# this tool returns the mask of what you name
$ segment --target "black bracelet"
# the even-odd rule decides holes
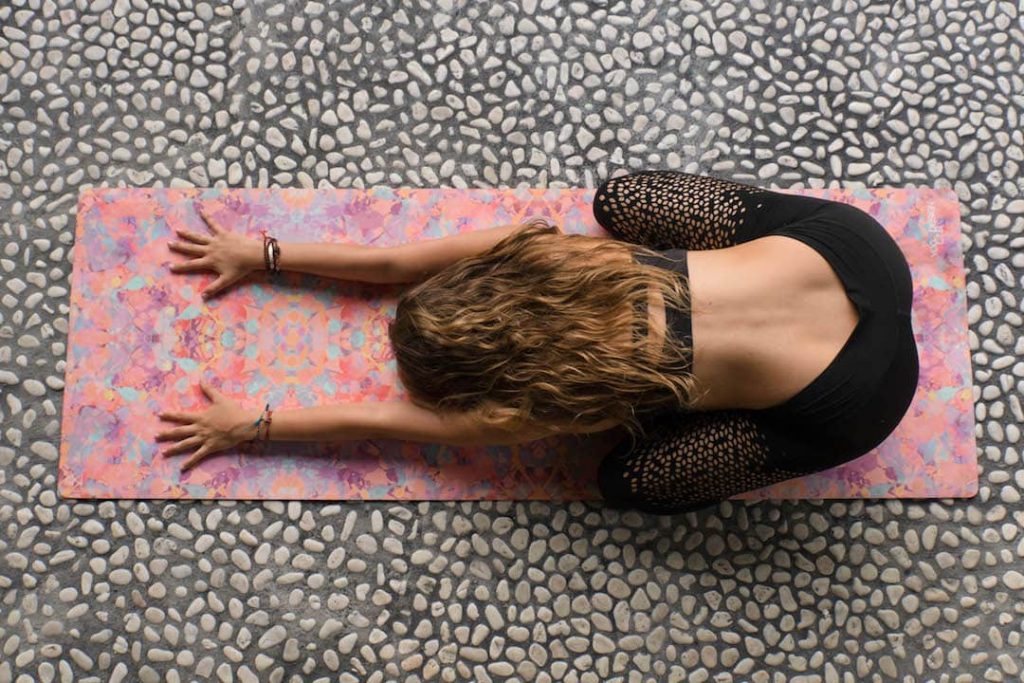
[[[266,230],[262,230],[263,240],[263,254],[265,266],[265,271],[270,271],[271,267],[270,261],[270,257],[268,247],[268,240],[270,239],[267,234]]]

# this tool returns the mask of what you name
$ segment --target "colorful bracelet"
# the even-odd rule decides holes
[[[265,422],[267,426],[264,442],[269,440],[269,425],[271,421],[270,416],[272,412],[270,409],[270,405],[268,401],[263,412],[257,420],[253,423],[256,428],[256,436],[250,439],[249,443],[254,443],[259,440],[261,427]]]
[[[264,442],[269,442],[270,436],[270,428],[272,421],[271,417],[273,412],[269,407],[269,403],[268,408],[266,412],[266,418],[264,422],[266,426],[264,432]]]

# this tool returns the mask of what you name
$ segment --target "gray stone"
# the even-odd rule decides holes
[[[1021,498],[1024,262],[1019,11],[1010,3],[911,3],[897,8],[797,3],[585,2],[439,3],[429,9],[312,3],[176,3],[171,9],[122,0],[75,3],[17,1],[0,6],[0,589],[3,600],[0,681],[218,681],[499,680],[645,680],[726,681],[897,679],[1018,680],[1023,640],[1017,599],[1024,588]],[[767,187],[948,187],[957,198],[967,278],[964,290],[980,479],[974,499],[726,502],[694,514],[664,518],[608,508],[599,501],[212,501],[76,500],[59,496],[63,398],[73,384],[73,292],[88,268],[108,268],[120,246],[85,241],[90,253],[75,263],[78,192],[89,188],[398,187],[593,187],[612,176],[649,167],[710,174]],[[165,402],[168,378],[139,400]],[[135,305],[121,282],[124,311]]]

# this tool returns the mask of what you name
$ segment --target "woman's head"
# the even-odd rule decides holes
[[[636,252],[657,253],[639,245],[586,235],[563,234],[542,220],[534,220],[484,253],[459,261],[402,293],[389,332],[400,376],[413,402],[441,412],[476,411],[485,422],[508,427],[536,423],[552,426],[590,426],[616,417],[633,433],[642,429],[635,412],[660,407],[693,405],[695,388],[693,376],[679,371],[691,353],[668,328],[664,345],[654,349],[647,338],[647,304],[651,286],[662,293],[666,306],[688,310],[688,296],[676,273],[633,260]]]

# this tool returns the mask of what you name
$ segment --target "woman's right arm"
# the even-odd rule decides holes
[[[391,247],[377,247],[365,245],[341,243],[279,243],[280,250],[279,265],[281,269],[315,274],[326,277],[377,283],[409,283],[422,281],[456,261],[484,252],[522,227],[522,223],[481,230],[474,230],[440,238],[415,241]]]

